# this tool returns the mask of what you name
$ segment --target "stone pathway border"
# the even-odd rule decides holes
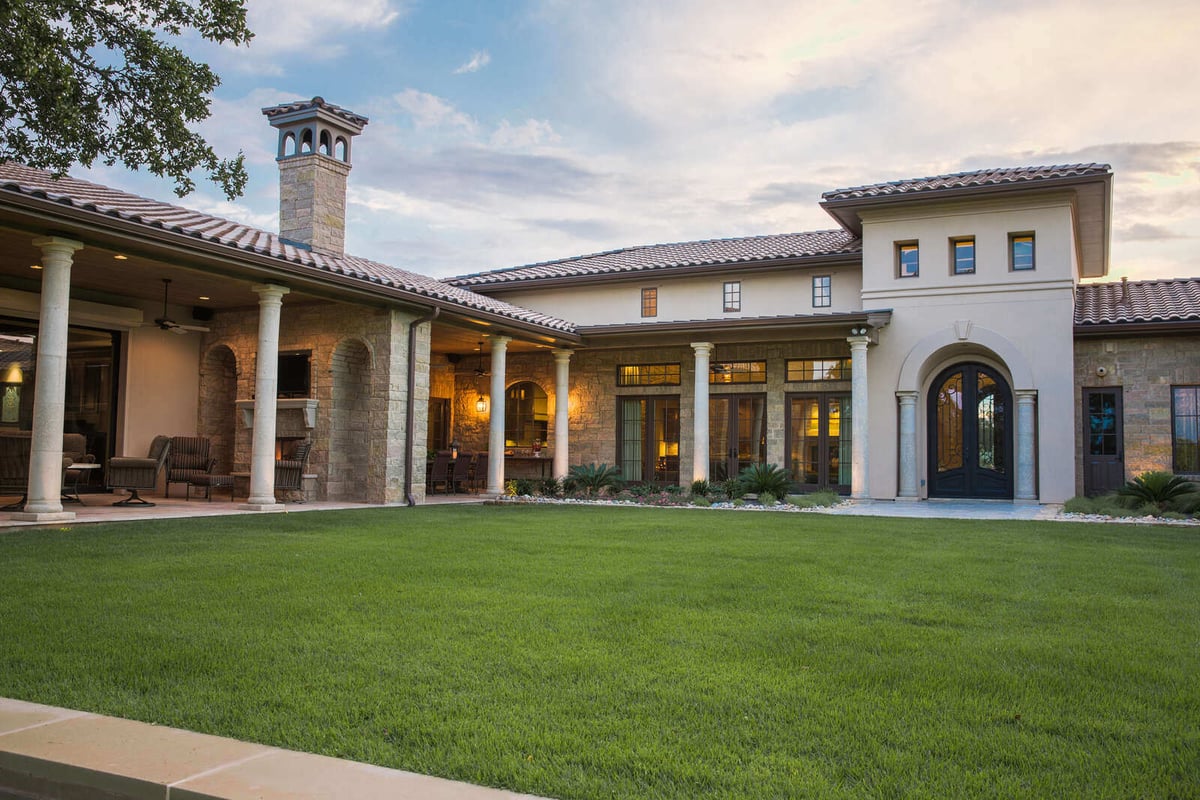
[[[539,800],[531,796],[350,761],[253,744],[220,737],[0,697],[0,800],[26,800],[30,798],[57,798],[61,800],[351,800],[383,798],[399,800]]]

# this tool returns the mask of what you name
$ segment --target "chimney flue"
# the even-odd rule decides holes
[[[344,252],[346,191],[346,181],[351,168],[351,141],[369,123],[367,118],[315,97],[310,101],[300,101],[262,109],[270,124],[279,131],[277,157],[280,173],[280,237],[296,245],[339,255]]]

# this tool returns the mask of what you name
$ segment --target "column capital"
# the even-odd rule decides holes
[[[1018,403],[1032,403],[1036,401],[1038,393],[1036,389],[1015,389],[1014,394]]]
[[[901,405],[916,404],[920,392],[911,390],[902,390],[895,393]]]
[[[506,349],[508,343],[512,341],[514,337],[502,335],[492,335],[489,336],[494,348]]]
[[[574,352],[572,349],[552,349],[551,352],[556,363],[568,363]]]
[[[60,253],[69,255],[85,246],[82,242],[72,239],[56,236],[47,236],[33,239],[31,244],[42,249],[43,253]]]
[[[289,288],[273,284],[256,284],[251,287],[251,290],[260,296],[260,302],[268,302],[271,300],[281,301],[282,297],[290,292]]]
[[[860,335],[852,335],[847,337],[847,341],[850,345],[852,350],[865,350],[872,341],[870,334],[862,334]]]
[[[715,346],[712,342],[692,342],[690,345],[695,352],[696,356],[710,356]]]

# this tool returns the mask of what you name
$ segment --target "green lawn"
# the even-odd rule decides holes
[[[518,506],[389,509],[189,520],[0,533],[0,695],[99,712],[562,798],[829,797],[1200,797],[1200,531],[1142,526],[901,520],[810,515],[582,507]]]

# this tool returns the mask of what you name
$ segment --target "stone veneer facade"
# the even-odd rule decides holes
[[[347,179],[352,165],[321,154],[312,153],[281,158],[277,161],[280,172],[280,237],[291,241],[308,244],[317,250],[342,254],[344,250],[346,195]]]
[[[305,472],[317,475],[313,499],[345,500],[375,503],[404,502],[405,421],[408,398],[408,330],[416,315],[394,310],[373,309],[330,302],[288,303],[285,297],[279,332],[279,352],[310,350],[311,397],[317,401],[315,427],[307,428],[302,411],[280,410],[277,421],[276,437],[307,437],[314,443]],[[230,400],[251,400],[255,388],[258,311],[251,309],[216,314],[203,341],[199,433],[212,439],[219,470],[249,471],[252,431]],[[421,324],[417,334],[413,458],[413,490],[418,502],[424,497],[425,434],[429,392],[429,324]]]
[[[1173,385],[1200,385],[1200,334],[1146,336],[1124,335],[1114,332],[1112,336],[1076,339],[1074,344],[1075,362],[1076,409],[1075,420],[1077,494],[1083,494],[1084,415],[1082,409],[1082,391],[1087,388],[1120,387],[1122,391],[1125,480],[1150,470],[1173,470],[1171,390]],[[1100,367],[1107,372],[1102,377],[1096,373]]]

